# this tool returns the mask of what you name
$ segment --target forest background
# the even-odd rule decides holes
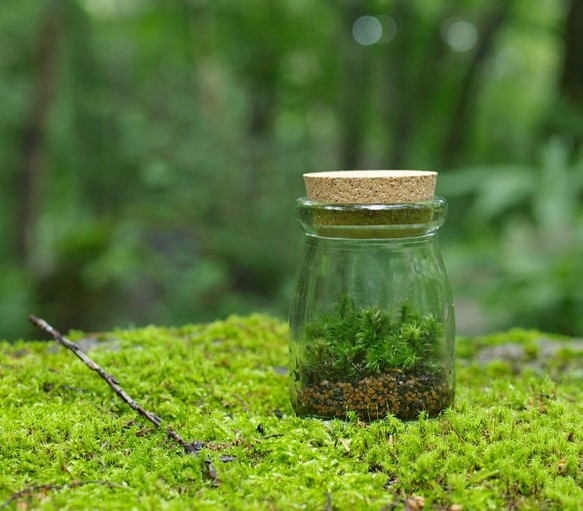
[[[181,324],[258,311],[286,318],[303,237],[294,215],[295,198],[303,195],[303,171],[369,168],[438,169],[438,192],[450,202],[449,216],[439,238],[453,285],[460,333],[473,334],[513,325],[583,336],[583,0],[7,0],[0,2],[0,319],[0,338],[33,337],[25,318],[32,312],[65,329],[102,330],[148,324]]]

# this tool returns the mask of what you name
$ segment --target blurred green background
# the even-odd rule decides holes
[[[0,338],[34,337],[25,319],[28,313],[40,315],[59,328],[97,330],[151,323],[178,324],[261,310],[285,319],[297,264],[301,256],[302,234],[294,219],[295,199],[303,194],[303,171],[364,168],[434,169],[440,172],[438,192],[450,201],[450,217],[441,232],[442,251],[453,282],[460,333],[474,334],[515,324],[583,336],[583,3],[579,0],[132,0],[7,0],[0,2],[0,224]]]

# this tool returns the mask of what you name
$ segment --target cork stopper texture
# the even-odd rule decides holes
[[[401,170],[370,170],[366,171],[338,171],[307,173],[303,175],[308,199],[320,203],[359,204],[387,204],[416,202],[432,200],[434,196],[437,177],[437,172],[431,171]]]

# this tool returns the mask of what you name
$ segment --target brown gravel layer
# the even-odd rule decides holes
[[[417,419],[420,412],[426,411],[430,417],[436,416],[445,408],[451,405],[453,400],[453,388],[447,384],[444,377],[435,373],[410,375],[398,369],[384,374],[363,378],[355,384],[348,382],[330,382],[326,380],[305,387],[298,392],[294,408],[299,415],[326,418],[345,418],[348,411],[356,412],[359,418],[366,421],[380,419],[390,413],[403,420]]]

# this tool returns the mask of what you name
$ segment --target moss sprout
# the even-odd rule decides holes
[[[305,332],[306,342],[306,353],[300,364],[300,371],[309,383],[322,380],[341,381],[352,378],[358,379],[380,373],[389,369],[401,369],[409,371],[423,370],[434,364],[440,357],[440,338],[441,324],[431,315],[422,316],[414,311],[406,302],[394,317],[389,313],[376,307],[356,310],[349,299],[345,298],[338,304],[336,313],[324,316],[306,326]]]

